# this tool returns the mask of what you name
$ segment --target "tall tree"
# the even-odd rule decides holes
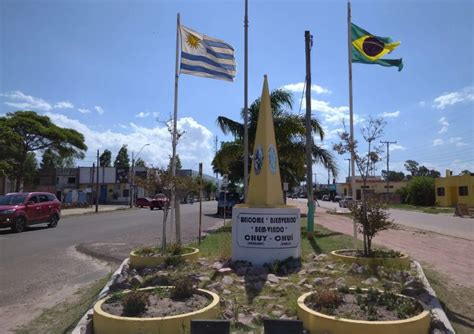
[[[135,167],[146,167],[145,161],[141,158],[138,158],[135,162]]]
[[[405,175],[403,172],[389,171],[388,176],[386,170],[382,170],[382,177],[386,182],[388,177],[388,181],[402,181],[405,179]]]
[[[304,115],[296,115],[290,112],[293,102],[292,94],[284,89],[277,89],[272,91],[270,97],[275,129],[275,135],[279,158],[279,162],[282,181],[290,183],[290,187],[296,186],[305,179],[305,137],[306,131]],[[212,163],[214,171],[223,174],[228,174],[229,180],[234,183],[243,181],[244,175],[244,149],[243,144],[244,128],[243,124],[223,116],[219,116],[217,122],[224,134],[230,134],[234,135],[234,140],[222,143],[221,147],[214,158]],[[313,142],[312,147],[313,163],[320,163],[336,176],[338,171],[336,163],[332,154]],[[253,147],[255,139],[260,102],[260,98],[252,103],[249,108],[248,128],[249,140],[249,152],[253,152]],[[312,133],[323,140],[324,132],[318,121],[312,118]],[[244,115],[242,109],[241,118]],[[248,162],[251,163],[251,155]]]
[[[176,170],[178,170],[182,169],[182,164],[180,158],[178,154],[176,154]],[[169,161],[168,170],[171,170],[172,158],[171,154],[169,157]]]
[[[128,153],[127,145],[123,145],[120,149],[114,162],[114,167],[122,168],[126,168],[130,167],[130,161]]]
[[[404,165],[406,169],[406,170],[410,172],[412,177],[417,176],[426,176],[434,178],[440,177],[440,172],[436,171],[437,170],[427,168],[423,165],[420,166],[419,163],[413,160],[407,160]]]
[[[22,191],[27,164],[28,153],[39,151],[43,151],[49,148],[55,153],[62,157],[70,157],[82,159],[87,148],[83,135],[75,130],[66,128],[62,128],[52,123],[49,117],[39,115],[35,112],[31,111],[16,111],[0,118],[0,159],[2,167],[9,177],[16,179],[16,191]]]
[[[66,157],[62,157],[58,154],[53,151],[49,148],[43,152],[42,160],[40,164],[40,168],[43,169],[67,168],[73,168],[75,164],[74,163],[74,157],[70,156]]]
[[[112,154],[110,150],[106,149],[105,149],[103,153],[100,155],[99,159],[100,167],[109,167],[111,166]]]
[[[410,175],[412,176],[417,176],[418,174],[419,163],[413,160],[407,160],[404,165],[405,169],[412,174]]]

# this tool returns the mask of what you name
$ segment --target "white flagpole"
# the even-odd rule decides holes
[[[245,0],[245,5],[244,28],[244,203],[247,199],[248,189],[248,158],[249,154],[248,141],[248,0]]]
[[[179,60],[179,46],[180,24],[180,15],[178,12],[177,17],[176,46],[175,80],[174,107],[173,123],[172,144],[172,151],[171,174],[174,183],[176,174],[176,158],[177,136],[177,124],[178,102],[178,90],[179,70],[178,66]],[[179,204],[176,197],[176,190],[174,184],[171,189],[171,197],[170,201],[171,207],[171,222],[175,222],[176,234],[176,243],[181,244],[180,227],[180,218],[178,212],[175,218],[175,208]]]
[[[349,79],[349,100],[350,122],[350,127],[351,157],[351,179],[352,197],[354,202],[356,199],[356,192],[355,185],[356,187],[355,176],[355,154],[353,145],[354,143],[354,136],[353,113],[353,106],[352,83],[352,43],[351,20],[351,4],[348,0],[347,7],[348,13],[347,17],[348,27],[348,57]],[[356,249],[357,247],[357,229],[355,219],[353,221],[353,248]]]

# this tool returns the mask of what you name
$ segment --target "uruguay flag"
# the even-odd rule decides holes
[[[180,25],[181,45],[181,58],[180,73],[229,81],[233,81],[236,74],[236,64],[234,56],[234,50],[232,46],[221,40],[209,37]]]

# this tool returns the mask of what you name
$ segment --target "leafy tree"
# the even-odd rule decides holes
[[[217,190],[217,186],[214,182],[210,181],[204,181],[204,183],[203,188],[206,195],[206,197],[209,201],[211,198],[211,194],[215,194]]]
[[[1,167],[7,176],[16,180],[16,191],[21,191],[27,170],[27,165],[28,153],[47,150],[48,148],[56,154],[64,158],[69,157],[82,159],[87,148],[83,135],[75,130],[66,128],[62,128],[52,123],[49,117],[39,115],[35,112],[31,111],[16,111],[0,118],[0,155]]]
[[[135,167],[146,167],[146,165],[143,159],[142,158],[138,158],[135,162]]]
[[[355,204],[352,209],[356,221],[361,227],[361,232],[363,233],[364,249],[365,256],[370,256],[371,238],[375,235],[377,227],[372,225],[374,220],[369,215],[374,215],[383,222],[387,217],[383,216],[382,210],[377,203],[368,202],[365,192],[367,188],[367,180],[372,171],[375,169],[375,165],[381,152],[381,146],[372,147],[372,143],[382,136],[386,122],[381,118],[375,118],[369,117],[368,121],[361,129],[362,135],[367,144],[367,154],[360,154],[358,150],[358,145],[357,141],[351,142],[350,135],[346,130],[339,134],[341,141],[333,145],[333,149],[340,154],[352,153],[357,167],[363,180],[362,199],[362,205]],[[385,226],[381,221],[381,226]]]
[[[402,181],[405,179],[405,175],[403,172],[389,171],[388,175],[387,177],[387,172],[386,170],[382,170],[382,177],[386,182],[388,177],[388,181]]]
[[[364,234],[364,253],[366,256],[370,256],[372,252],[372,238],[381,231],[393,228],[393,221],[389,219],[389,214],[386,207],[381,203],[373,199],[370,199],[366,201],[365,205],[353,205],[350,209],[358,226],[359,232]]]
[[[123,145],[120,149],[114,162],[114,167],[122,168],[126,168],[130,167],[130,161],[128,153],[127,145]]]
[[[433,178],[440,177],[441,174],[438,171],[429,169],[426,167],[422,165],[420,166],[417,161],[411,160],[407,160],[404,165],[406,169],[410,172],[412,177],[415,176],[428,176]]]
[[[103,153],[100,155],[99,159],[100,167],[109,167],[111,166],[112,154],[110,150],[106,149],[105,149]]]
[[[474,173],[472,173],[468,170],[464,170],[458,175],[471,175]]]
[[[410,172],[412,176],[417,176],[418,174],[418,170],[419,166],[418,162],[417,162],[413,160],[407,160],[404,165],[406,170]]]
[[[407,185],[407,202],[412,205],[429,206],[434,205],[435,201],[435,181],[433,177],[427,176],[418,176],[411,178]]]
[[[36,154],[33,152],[27,152],[27,157],[25,161],[24,176],[24,183],[29,184],[33,184],[35,179],[37,175],[37,163]]]
[[[68,157],[62,157],[58,154],[53,151],[49,148],[44,151],[40,165],[41,170],[42,169],[46,169],[65,168],[73,168],[74,166],[74,158],[70,156]]]
[[[178,170],[182,169],[182,164],[180,158],[178,154],[176,154],[176,170]],[[169,157],[169,161],[168,170],[171,170],[172,158],[171,154]]]
[[[291,187],[299,185],[301,181],[305,180],[305,140],[306,128],[304,115],[296,115],[290,112],[293,102],[292,94],[284,89],[276,89],[271,92],[270,97],[275,129],[275,135],[279,158],[279,162],[282,181],[288,182]],[[230,134],[234,136],[234,141],[223,142],[212,163],[214,172],[218,172],[222,175],[227,173],[231,184],[242,183],[244,176],[244,149],[243,145],[244,129],[244,124],[223,116],[219,116],[217,122],[224,134]],[[338,171],[333,154],[312,142],[313,163],[321,163],[336,176]],[[253,147],[256,133],[258,116],[260,105],[260,99],[256,99],[248,109],[248,126],[249,152],[253,152]],[[316,119],[312,119],[311,125],[313,134],[318,136],[321,141],[324,137],[324,132],[320,124]],[[241,118],[245,117],[242,109]],[[251,163],[251,155],[248,162]]]

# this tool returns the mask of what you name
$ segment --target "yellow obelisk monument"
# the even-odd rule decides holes
[[[283,195],[276,142],[270,96],[267,79],[265,74],[260,104],[250,177],[247,200],[245,204],[236,205],[233,210],[232,219],[233,223],[232,228],[233,242],[232,259],[249,261],[257,265],[285,259],[289,257],[300,257],[301,252],[300,245],[300,209],[285,205]]]

